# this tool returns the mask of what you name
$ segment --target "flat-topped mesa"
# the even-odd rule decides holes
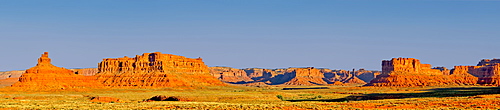
[[[413,58],[392,58],[392,60],[383,60],[382,63],[382,73],[385,74],[396,71],[399,72],[411,72],[427,74],[435,74],[437,75],[443,72],[437,69],[431,69],[431,65],[429,64],[422,64],[421,65],[420,60]]]
[[[394,58],[390,61],[386,60],[382,61],[382,74],[378,76],[365,86],[395,86],[402,87],[425,86],[429,86],[452,85],[472,85],[476,84],[477,78],[469,74],[449,74],[449,70],[443,67],[431,68],[431,64],[420,64],[420,61],[418,59],[410,58]]]
[[[95,79],[95,77],[89,76],[76,75],[73,71],[63,68],[54,66],[50,63],[51,59],[48,56],[48,52],[45,52],[38,60],[37,66],[31,68],[26,70],[24,74],[20,76],[19,81],[12,85],[12,87],[21,87],[24,89],[38,90],[55,89],[69,89],[76,88],[95,87],[100,85]]]
[[[478,84],[489,85],[499,86],[500,84],[500,59],[482,59],[477,65],[479,66],[455,66],[453,70],[452,69],[452,74],[470,74],[478,78],[477,82]]]
[[[209,73],[208,67],[204,63],[201,58],[192,59],[181,56],[174,55],[170,54],[162,54],[159,52],[152,53],[145,53],[141,56],[137,55],[133,59],[126,56],[123,58],[109,58],[103,59],[103,61],[98,64],[99,73],[109,73],[122,72],[120,73],[129,72],[173,72],[196,73]]]
[[[227,67],[209,67],[210,73],[215,77],[224,82],[236,84],[239,84],[254,81],[249,77],[248,77],[246,72],[244,70],[240,69],[233,68]]]
[[[126,57],[120,58],[107,58],[98,64],[98,69],[99,73],[95,74],[104,85],[114,87],[145,87],[143,88],[157,87],[198,86],[221,85],[225,84],[210,75],[208,68],[204,63],[200,57],[195,59],[169,54],[163,54],[159,52],[155,52],[153,53],[145,53],[141,55],[137,55],[133,58]]]

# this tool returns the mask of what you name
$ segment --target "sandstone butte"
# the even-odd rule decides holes
[[[234,84],[250,82],[253,81],[250,77],[248,77],[246,72],[244,70],[227,67],[209,67],[210,73],[215,77],[222,81],[229,83],[234,83]]]
[[[431,64],[421,64],[418,59],[410,58],[394,58],[391,60],[386,60],[382,61],[382,74],[378,76],[374,79],[368,84],[365,86],[390,86],[403,87],[426,86],[451,85],[473,85],[477,83],[478,78],[473,76],[466,72],[455,71],[451,72],[447,69],[443,67],[431,68]]]
[[[98,73],[95,75],[100,82],[106,86],[115,87],[149,88],[164,87],[183,87],[206,86],[224,86],[225,84],[216,78],[210,75],[208,68],[200,58],[193,59],[175,55],[167,54],[163,54],[159,52],[155,52],[153,53],[145,53],[142,55],[137,55],[133,58],[126,57],[120,58],[107,58],[98,64]]]
[[[500,86],[500,59],[483,59],[476,65],[478,66],[455,66],[453,72],[454,73],[459,73],[464,74],[468,73],[478,77],[478,79],[477,83],[480,84],[487,85]]]
[[[74,74],[74,72],[65,68],[57,67],[51,64],[51,60],[48,56],[48,52],[44,52],[38,60],[38,64],[36,66],[26,70],[24,74],[20,76],[19,81],[12,85],[12,87],[19,87],[23,89],[36,90],[62,89],[73,89],[77,88],[98,87],[102,86],[95,80],[95,77],[91,76],[85,76]]]
[[[328,84],[327,82],[323,80],[324,76],[323,73],[320,72],[320,70],[313,67],[310,67],[306,68],[290,68],[286,70],[285,74],[283,74],[284,78],[291,78],[282,84],[283,85],[324,85]],[[281,78],[275,78],[278,79],[283,79]],[[270,81],[273,82],[278,82],[276,81]],[[281,76],[277,76],[275,77],[279,77]]]

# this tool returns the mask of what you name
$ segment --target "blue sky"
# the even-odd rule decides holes
[[[411,57],[436,66],[474,65],[483,58],[500,58],[500,13],[500,2],[492,0],[477,1],[469,0],[383,0],[379,1],[361,0],[216,0],[209,1],[205,0],[194,1],[190,0],[150,0],[146,1],[132,0],[87,0],[77,1],[59,0],[33,1],[0,0],[0,71],[26,69],[34,66],[38,57],[45,51],[49,52],[54,65],[69,68],[94,67],[104,58],[113,58],[127,56],[133,56],[147,52],[162,52],[194,58],[202,57],[208,66],[227,66],[239,68],[253,67],[272,68],[301,67],[309,66],[342,69],[362,68],[380,70],[381,60],[396,57]]]

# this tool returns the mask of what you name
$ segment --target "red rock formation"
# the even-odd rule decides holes
[[[452,70],[452,74],[470,74],[476,77],[478,77],[478,80],[476,80],[478,84],[490,85],[494,85],[499,86],[500,84],[500,59],[491,59],[493,60],[487,59],[482,59],[478,64],[478,66],[454,66],[456,67]]]
[[[227,67],[209,67],[212,75],[220,80],[234,84],[241,84],[247,86],[255,86],[278,85],[325,85],[325,81],[328,84],[332,84],[337,81],[341,82],[343,85],[360,84],[367,84],[364,80],[358,77],[362,77],[369,81],[373,79],[375,76],[381,73],[377,71],[370,71],[362,69],[355,71],[336,70],[324,69],[317,69],[312,67],[308,68],[298,68],[276,69],[268,69],[254,68],[238,69]],[[229,77],[224,78],[224,74]],[[246,73],[246,77],[244,73]],[[299,77],[296,76],[299,75]]]
[[[76,72],[74,73],[77,74],[85,76],[93,76],[98,73],[98,69],[96,68],[82,68],[78,69],[69,69]]]
[[[410,58],[394,58],[389,61],[382,61],[382,74],[378,76],[374,79],[368,84],[365,86],[393,86],[404,87],[423,86],[427,86],[450,85],[470,85],[474,84],[467,80],[474,80],[474,77],[469,76],[465,74],[445,75],[444,69],[431,69],[431,65],[427,64],[420,64],[420,61],[418,59]]]
[[[154,53],[145,53],[141,56],[137,55],[133,58],[123,57],[125,58],[108,58],[99,63],[98,67],[99,73],[95,74],[104,85],[114,87],[143,87],[147,88],[154,87],[176,87],[180,86],[184,87],[197,86],[212,86],[216,85],[219,86],[226,85],[211,75],[210,74],[208,68],[204,63],[201,58],[194,59],[170,54],[161,54],[159,51]]]
[[[273,71],[269,69],[253,68],[249,68],[245,69],[242,69],[248,74],[246,75],[255,81],[263,81],[268,80],[276,75],[275,73],[273,76]]]
[[[32,89],[36,90],[53,89],[65,89],[80,88],[100,86],[100,84],[96,82],[95,77],[88,77],[80,75],[76,75],[73,71],[63,68],[57,67],[51,64],[51,60],[48,56],[48,52],[46,52],[38,59],[38,63],[36,66],[26,70],[24,74],[20,77],[18,82],[12,85],[12,87],[21,87],[24,89]]]
[[[453,73],[450,74],[452,75],[448,75],[453,79],[454,79],[455,83],[459,84],[468,85],[473,85],[477,83],[478,82],[478,78],[468,73],[468,71],[469,67],[465,66],[455,66],[454,69]]]
[[[9,78],[5,79],[1,79],[0,82],[0,87],[10,86],[15,83],[19,81],[19,78]]]
[[[0,87],[9,86],[10,86],[15,83],[18,82],[19,78],[25,71],[6,71],[4,72],[0,72]]]
[[[382,72],[383,74],[388,73],[395,71],[402,72],[409,72],[425,74],[432,75],[441,75],[442,72],[439,70],[435,69],[431,69],[431,65],[429,64],[421,64],[419,60],[418,59],[410,58],[394,58],[391,60],[386,60],[382,61]]]
[[[359,75],[356,74],[368,74],[369,72],[365,70],[352,71],[340,70],[320,69],[323,74],[324,72],[325,80],[329,82],[328,83],[332,84],[338,81],[338,82],[342,82],[344,84],[366,84],[366,82],[358,78]],[[366,73],[361,73],[361,72],[365,72]],[[370,78],[369,80],[371,80]]]
[[[484,59],[480,61],[477,65],[478,66],[491,66],[495,65],[500,64],[500,59]]]
[[[14,78],[18,78],[26,71],[24,70],[20,71],[10,71],[0,72],[0,79]]]
[[[324,76],[323,73],[320,72],[320,70],[313,67],[310,67],[306,68],[291,68],[287,69],[287,71],[284,75],[289,76],[287,77],[292,78],[283,84],[284,85],[327,85],[328,83],[323,80]]]
[[[246,72],[244,70],[227,67],[209,67],[210,73],[215,77],[224,82],[233,83],[244,83],[254,81],[249,77],[248,77]]]
[[[375,78],[382,73],[379,72],[381,71],[372,71],[361,69],[357,70],[359,71],[355,71],[355,73],[356,77],[362,80],[366,83],[367,82],[369,82]]]

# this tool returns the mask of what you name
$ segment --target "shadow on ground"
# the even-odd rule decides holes
[[[429,89],[424,91],[428,91],[430,92],[416,93],[380,93],[362,94],[358,94],[352,95],[344,98],[334,99],[307,100],[309,99],[301,100],[302,99],[296,100],[285,100],[293,102],[310,101],[336,102],[355,101],[372,100],[395,99],[411,98],[428,97],[466,97],[479,95],[496,94],[500,94],[500,87],[470,87],[466,88],[447,88]]]

